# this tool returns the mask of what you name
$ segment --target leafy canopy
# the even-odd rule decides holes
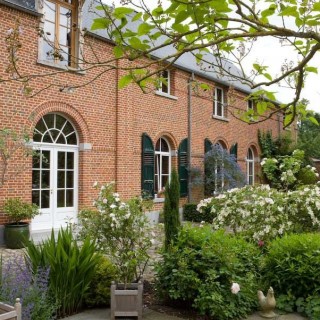
[[[313,59],[320,48],[319,28],[320,24],[320,1],[310,0],[263,0],[175,0],[159,1],[154,9],[155,3],[139,0],[123,0],[120,7],[113,8],[102,4],[96,8],[101,16],[93,21],[92,30],[106,29],[109,36],[116,44],[114,54],[117,59],[135,60],[135,64],[126,65],[127,74],[119,81],[121,87],[133,82],[138,83],[144,90],[155,81],[152,76],[176,62],[182,55],[190,53],[200,65],[207,65],[207,71],[230,77],[231,85],[233,80],[240,81],[255,90],[249,97],[256,102],[259,121],[263,121],[280,110],[274,105],[276,98],[275,93],[265,89],[274,84],[285,85],[295,89],[290,102],[280,106],[285,116],[284,125],[290,125],[298,113],[303,117],[310,116],[313,122],[318,122],[306,110],[305,104],[301,102],[301,93],[305,79],[309,73],[317,73],[318,69]],[[288,46],[299,58],[294,62],[285,60],[278,74],[272,74],[268,66],[258,62],[253,63],[251,70],[243,67],[243,61],[255,44],[257,39],[271,37],[278,39],[279,46]],[[154,60],[138,58],[145,57],[149,58],[162,49],[162,58]],[[235,73],[230,66],[230,62],[239,68]]]

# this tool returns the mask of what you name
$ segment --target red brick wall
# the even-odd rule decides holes
[[[21,84],[13,82],[0,83],[0,127],[25,128],[31,133],[38,120],[47,112],[59,112],[72,121],[78,131],[80,143],[91,143],[92,150],[80,151],[79,166],[79,208],[90,205],[96,193],[92,187],[94,181],[104,182],[117,181],[117,191],[126,198],[141,193],[141,136],[144,131],[149,135],[154,143],[162,136],[167,137],[173,150],[177,150],[181,140],[188,136],[188,81],[190,74],[180,70],[174,70],[173,82],[175,100],[157,95],[153,92],[145,94],[135,85],[131,85],[121,90],[117,90],[117,81],[123,72],[110,71],[93,82],[70,93],[60,92],[57,86],[47,88],[32,98],[25,97],[21,92]],[[279,128],[275,118],[264,123],[248,125],[236,119],[230,111],[246,108],[245,95],[232,89],[229,100],[233,106],[228,113],[228,122],[212,118],[213,103],[211,93],[203,92],[197,95],[193,90],[192,99],[192,165],[203,166],[204,139],[208,138],[213,142],[223,138],[229,149],[233,143],[238,142],[238,156],[241,167],[245,170],[245,159],[248,147],[253,145],[259,151],[257,140],[257,128],[264,130],[271,129],[276,136]],[[74,73],[57,73],[58,69],[48,67],[37,63],[38,53],[38,38],[37,29],[40,18],[0,5],[0,38],[2,42],[8,29],[14,26],[15,18],[19,18],[23,31],[21,40],[23,45],[19,62],[22,73],[43,74],[50,72],[56,73],[50,77],[34,78],[30,84],[37,91],[45,88],[53,82],[59,85],[80,85],[95,76],[99,70],[88,71],[84,74]],[[6,197],[19,196],[31,201],[31,166],[29,158],[27,165],[30,165],[23,173],[6,183],[0,191],[0,206]],[[95,60],[90,44],[99,58],[106,58],[112,56],[112,46],[106,42],[86,36],[84,49],[87,59]],[[4,42],[0,47],[0,77],[4,76],[7,63],[7,54]],[[177,166],[177,157],[173,157],[173,166]],[[206,80],[198,78],[198,80],[214,85]],[[0,225],[6,221],[0,216]]]

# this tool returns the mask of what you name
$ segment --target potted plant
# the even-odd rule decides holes
[[[4,225],[4,239],[5,243],[8,248],[13,249],[23,248],[25,244],[29,239],[30,235],[29,222],[23,221],[21,220],[30,220],[36,216],[39,212],[39,207],[34,204],[30,204],[23,201],[19,198],[13,198],[7,200],[4,204],[3,210],[10,221]]]
[[[143,291],[142,276],[147,264],[149,257],[148,251],[151,246],[151,234],[148,220],[145,214],[145,209],[149,209],[153,200],[143,200],[139,197],[133,198],[126,202],[121,201],[119,194],[114,192],[114,185],[111,183],[101,186],[95,185],[99,190],[99,194],[94,204],[97,210],[82,210],[79,215],[81,227],[80,233],[84,236],[89,235],[97,241],[100,250],[109,257],[116,267],[117,271],[117,277],[111,287],[111,319],[117,316],[137,316],[139,319],[142,315],[142,293]]]

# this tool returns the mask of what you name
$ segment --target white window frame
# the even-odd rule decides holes
[[[225,107],[224,94],[224,89],[220,87],[215,87],[214,98],[214,114],[212,114],[216,117],[225,118]],[[218,91],[221,91],[221,101],[217,100],[218,95]],[[221,114],[218,114],[218,109],[219,103],[221,106]]]
[[[248,112],[249,110],[253,110],[254,112],[254,101],[252,99],[248,99],[250,100],[247,100],[247,108]]]
[[[160,152],[159,150],[155,150],[155,161],[158,161],[157,166],[156,165],[158,172],[155,171],[155,174],[154,179],[156,180],[157,179],[158,190],[156,191],[158,192],[164,189],[165,185],[162,185],[162,181],[161,177],[164,176],[168,176],[168,180],[170,183],[171,171],[171,148],[169,142],[164,137],[160,137],[158,141],[162,139],[167,143],[168,147],[168,151],[161,151],[161,141],[160,144]],[[168,174],[163,174],[162,171],[162,163],[163,157],[168,157],[169,168],[168,169]],[[156,185],[156,181],[155,181],[155,185]]]
[[[255,183],[255,162],[254,151],[251,147],[249,148],[248,148],[246,160],[247,174],[247,184],[249,185],[254,185]],[[252,183],[250,184],[250,178],[252,178]],[[250,169],[252,169],[252,174],[250,174]]]
[[[65,69],[75,71],[81,71],[81,62],[80,64],[81,56],[81,52],[83,52],[83,43],[84,33],[80,32],[81,28],[80,26],[81,20],[81,13],[78,1],[73,8],[73,16],[75,17],[77,30],[73,31],[73,35],[71,55],[72,62],[71,66],[63,64],[58,63],[55,59],[47,59],[46,55],[43,51],[43,47],[46,42],[43,36],[39,36],[38,55],[38,63],[61,69]],[[44,30],[44,26],[46,18],[45,17],[45,11],[44,13],[45,7],[44,0],[42,0],[37,2],[37,6],[38,12],[43,14],[39,26],[40,30]],[[63,2],[59,3],[57,0],[60,6],[63,6]],[[57,22],[55,20],[55,25]],[[71,28],[73,27],[71,24]],[[47,1],[51,2],[50,0]]]
[[[160,77],[166,79],[167,83],[167,85],[166,85],[161,81],[159,81],[159,85],[158,92],[159,92],[165,95],[171,95],[171,75],[170,70],[167,70],[167,69],[160,72]],[[166,86],[167,90],[168,91],[164,91],[164,85]],[[166,77],[162,74],[165,72],[167,73],[167,75]]]

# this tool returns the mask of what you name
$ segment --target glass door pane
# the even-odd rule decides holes
[[[74,177],[75,173],[74,156],[74,152],[58,151],[58,155],[57,157],[58,161],[57,170],[57,176],[56,174],[57,179],[56,183],[57,191],[57,197],[56,204],[57,208],[72,207],[74,206]]]
[[[51,158],[51,154],[50,150],[40,150],[35,152],[33,156],[32,181],[32,202],[38,205],[42,209],[46,209],[50,207],[50,186],[51,168],[50,164]]]

